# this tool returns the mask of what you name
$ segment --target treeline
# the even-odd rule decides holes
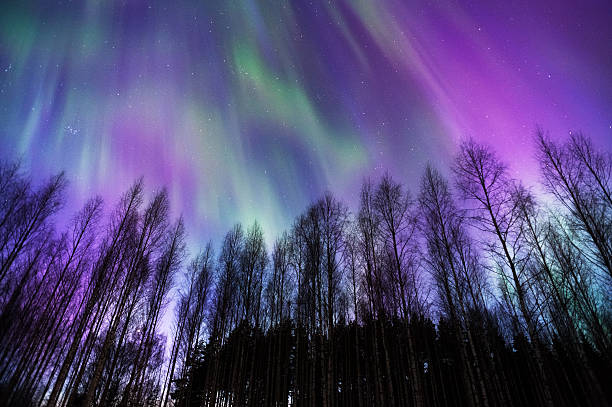
[[[125,192],[115,207],[104,211],[101,198],[90,199],[61,233],[55,230],[53,217],[64,204],[65,175],[57,175],[36,187],[15,163],[0,166],[0,404],[8,406],[333,406],[525,405],[563,406],[612,404],[612,342],[612,158],[581,134],[573,134],[566,143],[555,142],[539,131],[536,137],[543,192],[537,195],[516,180],[491,148],[469,141],[462,143],[452,166],[450,181],[432,166],[425,169],[415,196],[387,174],[375,183],[364,181],[359,206],[353,213],[329,192],[308,207],[276,241],[269,252],[260,225],[235,226],[227,233],[216,253],[211,242],[193,257],[187,254],[183,221],[170,219],[167,191],[157,191],[146,201],[141,179]]]

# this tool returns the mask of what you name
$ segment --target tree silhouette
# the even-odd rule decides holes
[[[61,229],[55,226],[55,215],[65,204],[66,178],[61,172],[36,186],[16,163],[0,163],[0,406],[327,406],[402,406],[611,405],[612,391],[607,384],[612,368],[612,243],[611,158],[582,134],[572,134],[565,143],[554,142],[540,130],[535,138],[546,199],[511,177],[507,167],[490,147],[468,140],[461,144],[448,178],[430,164],[424,171],[415,200],[404,185],[386,174],[376,181],[364,180],[355,213],[329,192],[308,206],[275,241],[269,253],[262,227],[256,222],[245,228],[238,223],[226,234],[216,254],[211,241],[191,257],[187,254],[184,219],[171,219],[167,191],[159,190],[146,201],[143,180],[137,180],[106,215],[101,198],[90,199]]]

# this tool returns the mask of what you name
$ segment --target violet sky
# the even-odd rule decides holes
[[[538,124],[561,140],[572,130],[583,130],[602,148],[612,149],[612,7],[608,1],[413,1],[371,0],[309,1],[91,1],[1,2],[0,13],[0,158],[21,160],[37,179],[65,168],[71,182],[70,198],[73,203],[100,192],[110,207],[135,178],[143,174],[149,189],[167,186],[175,213],[184,213],[192,240],[217,239],[235,222],[259,220],[270,239],[287,226],[306,205],[328,188],[354,208],[363,177],[377,178],[384,170],[414,188],[427,160],[446,169],[460,139],[470,136],[494,146],[520,178],[532,183],[538,179],[531,138]]]

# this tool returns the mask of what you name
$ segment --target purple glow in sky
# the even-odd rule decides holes
[[[73,198],[79,200],[100,192],[110,205],[141,174],[150,188],[167,185],[175,211],[184,213],[192,239],[217,238],[236,221],[251,223],[256,217],[269,235],[276,236],[312,200],[328,189],[353,205],[363,178],[388,171],[397,179],[414,187],[427,160],[446,168],[460,139],[469,136],[493,145],[522,180],[538,179],[531,140],[537,124],[550,131],[554,137],[565,138],[570,130],[584,130],[600,147],[612,148],[612,7],[607,1],[343,1],[327,2],[242,0],[238,1],[108,1],[3,3],[0,13],[0,147],[2,159],[20,158],[36,177],[65,169],[71,181]]]

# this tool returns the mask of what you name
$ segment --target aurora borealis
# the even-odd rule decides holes
[[[386,170],[408,185],[415,186],[426,161],[447,166],[459,139],[469,136],[492,145],[524,180],[537,178],[532,145],[533,131],[538,124],[560,138],[577,129],[589,134],[597,145],[612,148],[612,8],[603,1],[501,1],[314,1],[98,1],[5,3],[0,8],[0,158],[21,158],[23,165],[40,178],[62,169],[68,170],[73,198],[79,201],[99,192],[110,204],[141,174],[150,188],[168,186],[174,210],[184,214],[192,238],[218,237],[236,221],[249,223],[257,218],[269,235],[277,235],[312,200],[328,189],[352,204],[364,177],[376,177]]]

